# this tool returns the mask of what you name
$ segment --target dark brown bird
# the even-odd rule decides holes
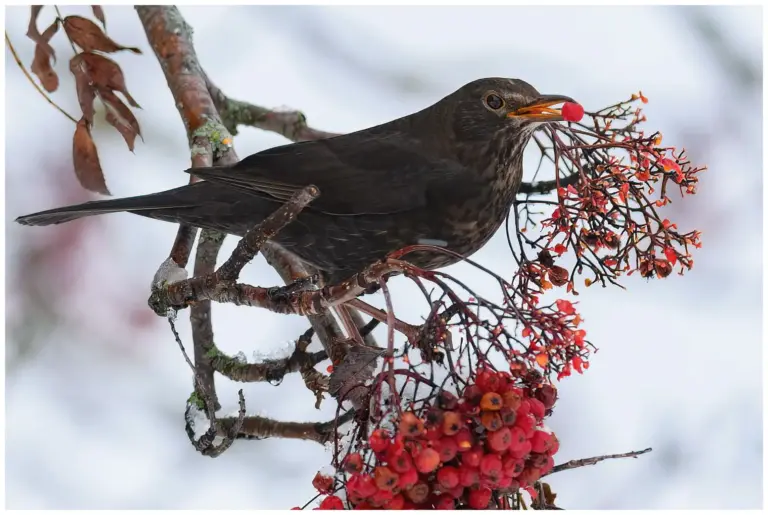
[[[543,95],[522,79],[488,78],[471,82],[426,109],[381,125],[333,138],[285,145],[256,153],[231,166],[188,170],[206,181],[144,196],[91,202],[23,216],[16,221],[26,225],[52,225],[91,215],[125,211],[156,219],[217,230],[240,236],[263,220],[298,189],[311,184],[318,187],[321,195],[273,240],[323,272],[331,283],[348,277],[391,252],[415,243],[441,245],[467,258],[484,245],[504,221],[521,183],[523,151],[534,130],[543,122],[562,121],[561,113],[551,106],[574,100],[563,95]],[[432,269],[450,265],[457,259],[443,254],[420,252],[404,258],[420,267]]]

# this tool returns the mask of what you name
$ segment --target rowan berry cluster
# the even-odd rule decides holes
[[[555,435],[543,426],[544,419],[551,410],[557,398],[556,388],[546,383],[533,387],[522,387],[512,374],[485,368],[476,371],[459,396],[443,389],[428,403],[421,404],[418,410],[398,413],[391,429],[379,428],[373,430],[357,451],[347,454],[336,478],[318,474],[313,483],[320,493],[328,495],[320,502],[320,509],[453,509],[461,507],[480,509],[501,507],[508,503],[507,497],[523,489],[529,488],[554,466],[553,455],[558,451],[559,443]]]

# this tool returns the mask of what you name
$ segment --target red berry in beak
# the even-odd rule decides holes
[[[578,122],[583,118],[584,114],[584,108],[580,104],[569,102],[565,102],[561,108],[561,112],[562,116],[565,121],[574,122]]]

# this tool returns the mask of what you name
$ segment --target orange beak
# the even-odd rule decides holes
[[[526,106],[509,113],[506,117],[513,118],[523,118],[533,121],[564,121],[560,109],[550,107],[567,102],[571,102],[576,103],[576,101],[569,97],[561,95],[542,95],[530,105]]]

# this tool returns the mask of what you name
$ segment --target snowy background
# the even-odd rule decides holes
[[[284,105],[303,110],[314,127],[344,133],[417,111],[471,80],[484,76],[522,77],[543,92],[569,94],[590,109],[604,107],[640,89],[651,101],[646,107],[650,128],[663,130],[665,143],[686,147],[693,162],[709,164],[696,197],[671,205],[666,212],[684,230],[701,229],[704,243],[691,274],[662,281],[625,280],[628,291],[588,289],[578,298],[590,338],[601,348],[587,374],[564,380],[552,426],[562,441],[558,461],[652,447],[652,454],[554,475],[549,479],[565,508],[759,508],[762,504],[761,294],[762,152],[761,8],[573,7],[356,8],[182,7],[182,12],[195,31],[196,52],[210,76],[229,96],[272,107]],[[71,168],[72,123],[46,103],[26,80],[6,49],[6,279],[6,503],[8,508],[288,508],[312,497],[311,477],[331,456],[317,444],[293,441],[239,442],[214,461],[196,454],[183,431],[184,402],[191,390],[191,376],[165,323],[145,307],[150,280],[172,244],[176,226],[127,215],[114,215],[51,228],[23,228],[11,223],[16,216],[90,198],[77,185]],[[185,184],[189,157],[185,134],[164,78],[132,8],[105,7],[109,33],[118,43],[143,48],[145,55],[118,54],[131,93],[144,108],[138,115],[145,141],[131,155],[117,132],[101,120],[94,131],[109,186],[116,197],[147,193]],[[216,343],[227,352],[266,352],[303,333],[307,323],[299,317],[273,316],[260,310],[214,305]],[[327,400],[318,412],[298,376],[287,378],[281,386],[245,385],[249,410],[288,420],[328,420],[335,406]],[[60,31],[54,40],[62,86],[53,98],[69,112],[78,112],[73,80],[66,67],[72,51]],[[26,65],[32,62],[33,44],[25,37],[28,9],[7,7],[7,31]],[[240,157],[285,142],[280,136],[246,128],[234,141]],[[501,233],[474,258],[500,273],[509,271],[510,257]],[[243,281],[263,285],[280,284],[276,274],[260,259],[247,267]],[[226,412],[236,410],[236,386],[219,380],[219,394]],[[481,280],[460,264],[451,271],[470,282]],[[406,314],[411,299],[401,289],[394,303]],[[185,341],[192,344],[185,311],[179,324]],[[42,28],[53,19],[53,9],[45,8],[39,22]],[[65,8],[64,14],[89,14],[89,8]],[[235,246],[228,238],[223,255]]]

